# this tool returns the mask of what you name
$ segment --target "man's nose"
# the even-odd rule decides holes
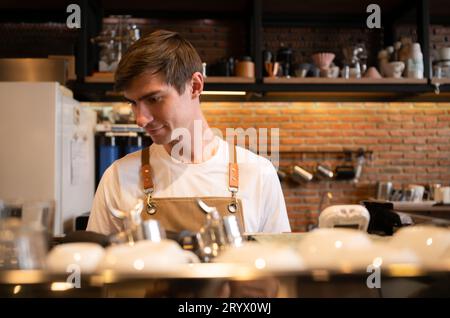
[[[141,127],[145,127],[146,125],[152,121],[153,121],[153,117],[146,107],[140,103],[135,107],[135,116],[137,125]]]

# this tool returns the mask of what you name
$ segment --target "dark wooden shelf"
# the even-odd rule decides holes
[[[254,78],[243,77],[231,76],[227,77],[223,76],[206,76],[205,79],[205,83],[226,84],[237,84],[256,83]],[[97,72],[92,75],[85,77],[85,83],[98,83],[113,84],[114,80],[114,73],[110,72]]]
[[[265,80],[264,83],[256,82],[252,79],[243,79],[230,77],[221,82],[219,78],[210,78],[206,81],[204,91],[246,91],[246,96],[224,96],[219,94],[215,96],[202,96],[202,101],[328,101],[420,101],[429,102],[448,101],[450,94],[450,80],[441,80],[440,94],[435,94],[435,80],[385,79],[376,80],[354,79],[298,78]],[[99,81],[86,83],[73,81],[68,83],[68,87],[73,90],[76,98],[81,101],[123,101],[122,95],[114,91],[112,82],[103,82]]]
[[[431,81],[432,84],[449,85],[450,83],[450,78],[432,78]]]
[[[241,77],[231,76],[227,77],[217,76],[209,76],[205,78],[205,83],[207,84],[211,83],[218,84],[236,84],[255,83],[255,78]]]
[[[349,79],[341,78],[320,78],[308,77],[304,78],[298,77],[265,77],[263,80],[264,83],[269,84],[310,84],[327,85],[331,84],[346,85],[350,84],[373,85],[396,85],[423,84],[427,84],[427,79],[399,78],[347,78]]]

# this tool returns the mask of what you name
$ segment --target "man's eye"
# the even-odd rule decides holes
[[[150,103],[157,103],[161,101],[162,99],[162,97],[158,96],[154,97],[151,97],[146,100]]]

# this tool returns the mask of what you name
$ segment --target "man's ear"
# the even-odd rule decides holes
[[[192,76],[191,87],[191,95],[193,99],[199,97],[203,90],[204,84],[204,79],[203,75],[199,72],[195,72]]]

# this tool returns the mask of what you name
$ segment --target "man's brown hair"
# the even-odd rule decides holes
[[[115,73],[115,89],[120,91],[126,89],[133,79],[143,73],[148,72],[152,74],[161,74],[165,82],[175,88],[180,95],[184,93],[186,83],[191,79],[193,73],[198,72],[202,72],[202,62],[195,48],[186,40],[177,33],[165,30],[157,30],[134,43],[127,51],[121,60]]]

